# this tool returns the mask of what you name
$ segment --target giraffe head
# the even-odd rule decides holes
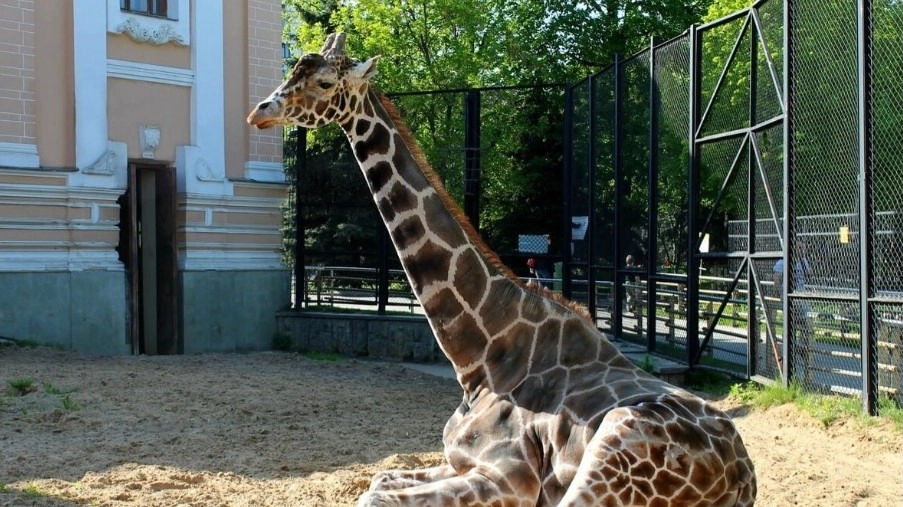
[[[368,81],[376,72],[376,65],[379,57],[374,57],[364,62],[358,62],[347,57],[344,52],[345,34],[330,34],[319,53],[306,54],[297,63],[288,78],[268,97],[257,105],[247,118],[248,123],[262,129],[285,124],[294,124],[309,128],[317,128],[335,122],[341,123],[350,116],[369,86]]]

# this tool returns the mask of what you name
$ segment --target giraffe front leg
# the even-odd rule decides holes
[[[391,470],[379,472],[373,476],[369,487],[369,491],[379,491],[403,489],[453,477],[458,473],[450,465],[447,464],[425,469],[413,470]]]
[[[359,500],[356,507],[401,507],[416,506],[447,507],[466,507],[491,505],[501,507],[534,507],[538,496],[539,481],[533,477],[529,478],[513,476],[503,476],[492,479],[482,471],[474,469],[463,475],[457,475],[405,488],[389,490],[369,490]]]

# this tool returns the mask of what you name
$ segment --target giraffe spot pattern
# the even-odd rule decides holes
[[[367,120],[363,119],[357,119],[354,124],[355,134],[358,136],[364,136],[369,130],[371,126],[371,122]]]
[[[484,271],[484,266],[475,251],[471,250],[466,250],[456,257],[453,284],[457,288],[460,295],[469,308],[475,309],[482,299],[487,285],[487,279],[488,273]]]
[[[486,324],[486,331],[491,336],[496,336],[503,330],[512,325],[518,317],[518,309],[506,303],[513,294],[518,288],[505,279],[497,279],[490,282],[484,302],[479,309],[480,316]]]
[[[437,280],[445,280],[451,264],[451,253],[447,250],[440,247],[431,241],[427,241],[418,251],[404,254],[404,260],[408,265],[412,286],[417,293],[421,294],[428,283]],[[423,236],[424,230],[419,217],[412,217],[410,229],[407,233],[399,233],[397,228],[393,233],[393,237],[397,237],[397,241],[404,242],[396,244],[408,244]],[[412,219],[416,218],[416,222]]]
[[[568,341],[568,347],[561,347],[561,353],[558,359],[559,363],[571,366],[578,366],[587,364],[591,362],[595,362],[598,354],[599,346],[599,340],[596,336],[588,335],[584,331],[586,325],[585,321],[572,320],[565,321],[562,332]]]
[[[396,227],[391,232],[392,237],[395,244],[399,249],[404,250],[424,237],[426,231],[420,216],[411,216],[404,220]],[[422,282],[417,284],[422,290],[423,285]],[[424,260],[423,263],[425,264],[430,260]],[[437,259],[429,259],[434,261]]]
[[[394,173],[389,163],[384,161],[379,161],[368,168],[365,172],[365,176],[371,189],[374,193],[385,187],[392,178]]]
[[[550,319],[539,325],[537,333],[537,352],[533,355],[530,367],[530,374],[541,374],[557,366],[558,364],[558,357],[557,353],[550,353],[550,351],[557,351],[562,325],[562,321],[555,319]]]
[[[484,360],[495,391],[501,393],[506,393],[518,385],[528,373],[529,356],[532,352],[536,328],[524,323],[517,323],[507,332],[490,343]]]
[[[427,179],[419,168],[416,162],[411,154],[408,150],[396,149],[391,158],[393,166],[397,169],[401,178],[412,187],[415,192],[420,193],[428,190],[433,191]],[[398,147],[404,146],[404,142],[401,136],[396,133],[393,138],[394,146]]]
[[[330,103],[324,102],[318,102],[315,107],[315,112],[316,116],[324,117],[322,116],[324,116],[327,109],[331,107]]]
[[[424,215],[432,217],[437,217],[431,224],[431,230],[441,242],[447,245],[456,245],[469,244],[469,241],[461,229],[459,224],[447,210],[439,195],[433,192],[423,198],[422,206]]]
[[[397,214],[406,214],[416,209],[419,204],[419,200],[403,183],[396,181],[392,187],[384,197],[380,199],[378,205],[383,217],[389,222],[393,222]]]
[[[361,140],[355,143],[354,148],[355,156],[358,161],[362,163],[366,163],[367,159],[374,154],[384,154],[388,153],[391,139],[390,133],[386,127],[379,123],[374,123],[371,133],[365,140]]]

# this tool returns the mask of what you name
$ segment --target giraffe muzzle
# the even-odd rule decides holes
[[[281,123],[279,118],[268,111],[271,109],[271,102],[264,102],[255,107],[254,109],[245,120],[251,125],[261,129],[267,129],[278,125]]]

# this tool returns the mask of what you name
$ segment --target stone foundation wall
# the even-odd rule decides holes
[[[180,271],[182,306],[181,324],[185,354],[216,352],[240,352],[270,350],[277,330],[274,314],[290,302],[290,273],[286,270],[243,271]]]
[[[293,349],[303,352],[334,353],[347,356],[423,362],[448,362],[439,347],[425,318],[418,316],[371,315],[286,311],[277,313],[277,331],[289,338]]]
[[[131,347],[127,332],[126,284],[124,271],[75,271],[71,272],[0,272],[0,336],[68,349],[89,354],[106,355],[121,355],[130,353]]]

